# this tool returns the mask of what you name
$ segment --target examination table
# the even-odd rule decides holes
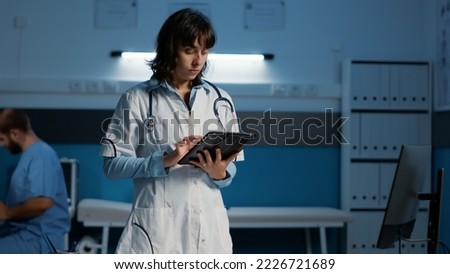
[[[308,253],[312,253],[310,229],[315,228],[319,228],[320,240],[320,249],[321,253],[327,253],[326,228],[337,227],[343,227],[345,223],[350,222],[353,217],[347,212],[339,209],[328,207],[232,207],[228,209],[230,228],[303,228],[306,232],[306,248]],[[100,242],[96,242],[90,237],[84,237],[80,242],[80,248],[87,246],[89,250],[100,250],[101,253],[107,253],[110,227],[124,227],[129,214],[132,208],[132,204],[128,203],[95,199],[82,199],[77,206],[77,220],[82,223],[85,227],[98,227],[102,228],[102,238]]]

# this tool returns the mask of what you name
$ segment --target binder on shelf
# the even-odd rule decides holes
[[[357,64],[352,67],[352,75],[354,75],[352,78],[352,88],[350,94],[351,98],[351,102],[352,108],[361,109],[373,109],[379,107],[377,100],[379,93],[380,88],[379,83],[379,67],[368,64]]]
[[[400,99],[399,101],[401,86],[401,65],[391,65],[390,68],[390,73],[389,98],[389,105],[391,109],[396,109],[400,108]]]
[[[432,129],[431,128],[431,120],[430,116],[426,113],[419,113],[421,114],[416,114],[416,119],[418,131],[416,134],[417,134],[417,143],[420,144],[431,144],[431,135],[430,133]]]
[[[389,65],[383,64],[380,65],[380,69],[379,90],[378,97],[379,97],[377,101],[380,108],[385,109],[389,109],[389,97],[390,89],[389,91],[390,79],[390,74]]]
[[[432,80],[431,67],[428,62],[414,62],[347,60],[344,65],[343,76],[343,85],[342,112],[349,116],[349,122],[344,124],[343,129],[351,145],[341,147],[346,151],[342,155],[342,168],[341,172],[343,205],[348,207],[352,212],[354,219],[347,227],[347,253],[398,253],[398,247],[382,250],[376,248],[377,239],[382,222],[389,192],[393,181],[399,155],[402,144],[431,144],[431,84]],[[419,244],[404,243],[409,247],[403,249],[410,253],[424,253],[428,251]],[[421,228],[416,232],[416,238],[426,238],[426,233],[421,232],[422,226],[426,226],[427,220],[417,218]]]
[[[350,167],[351,169],[351,208],[378,208],[379,202],[379,169],[378,164],[364,163],[352,163]]]
[[[360,123],[360,114],[356,113],[351,116],[349,121],[350,123],[350,136],[349,141],[351,149],[350,156],[354,158],[360,157],[361,153],[361,139],[360,132],[361,134]]]
[[[428,76],[428,66],[422,65],[416,64],[418,65],[405,66],[402,70],[402,79],[401,83],[402,87],[402,95],[406,98],[403,102],[402,108],[410,110],[428,110],[429,101]]]
[[[397,164],[394,162],[392,163],[380,163],[379,188],[379,204],[380,208],[386,208],[392,183],[394,179]]]

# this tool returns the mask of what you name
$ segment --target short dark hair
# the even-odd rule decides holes
[[[18,129],[24,132],[26,132],[31,129],[30,122],[30,120],[26,112],[22,110],[18,109],[5,109],[0,111],[0,130],[3,134],[7,134],[10,130],[14,129]]]
[[[177,48],[179,45],[184,46],[193,46],[197,39],[200,39],[206,48],[209,49],[215,45],[216,39],[216,35],[211,23],[208,18],[199,11],[187,8],[178,11],[169,16],[161,28],[156,41],[156,57],[148,63],[156,78],[160,81],[166,80],[170,82],[172,78],[173,71],[175,70],[177,59]],[[194,84],[199,84],[207,65],[206,62],[201,71],[193,81]]]

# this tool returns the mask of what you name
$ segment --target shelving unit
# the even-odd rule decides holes
[[[342,116],[349,119],[343,123],[342,131],[345,139],[341,145],[341,208],[352,213],[353,221],[349,223],[346,233],[346,253],[398,253],[398,248],[386,249],[377,249],[376,245],[399,155],[402,144],[431,144],[431,108],[432,104],[431,93],[431,65],[427,62],[366,61],[354,60],[347,60],[344,65],[343,77]],[[427,235],[427,205],[425,201],[420,208],[412,238],[425,239]],[[427,242],[409,243],[402,242],[402,253],[426,253]],[[428,182],[423,191],[429,191],[432,183]]]

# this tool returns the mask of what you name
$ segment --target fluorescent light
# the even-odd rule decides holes
[[[212,53],[207,57],[211,60],[232,60],[251,61],[262,61],[265,59],[263,54],[216,54]]]
[[[155,58],[156,54],[155,52],[122,52],[120,57],[127,59],[145,59],[150,60]]]
[[[274,58],[274,54],[226,54],[210,53],[208,57],[211,60],[224,60],[229,61],[227,60],[240,61],[258,61],[271,60]],[[155,52],[140,52],[118,51],[111,51],[111,57],[119,57],[127,59],[143,59],[150,60],[155,58],[156,54]]]

